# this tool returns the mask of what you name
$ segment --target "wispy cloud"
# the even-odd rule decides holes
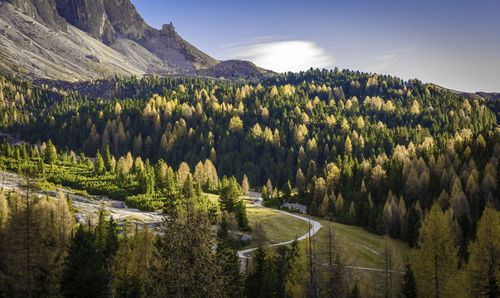
[[[315,43],[311,41],[297,40],[284,41],[259,43],[245,46],[231,48],[229,54],[231,58],[249,60],[253,62],[258,66],[278,72],[283,72],[292,71],[294,72],[306,70],[310,68],[331,68],[334,64],[334,59],[326,50]]]
[[[384,61],[393,59],[404,53],[409,52],[413,50],[413,47],[408,47],[410,48],[406,48],[398,49],[393,51],[388,54],[375,57],[375,60]]]
[[[366,67],[365,68],[366,71],[373,72],[383,72],[390,68],[390,66],[396,63],[397,58],[401,56],[403,54],[411,51],[415,48],[411,47],[406,48],[398,49],[397,49],[387,54],[383,55],[377,56],[373,58],[374,62]]]
[[[384,55],[375,57],[375,60],[383,61],[390,60],[398,56],[396,55],[398,54],[387,54],[389,55]]]

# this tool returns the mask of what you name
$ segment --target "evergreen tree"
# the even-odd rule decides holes
[[[417,288],[414,274],[410,264],[408,262],[405,266],[405,269],[403,277],[402,290],[402,297],[409,298],[416,298],[417,296]]]
[[[219,277],[222,284],[221,288],[223,296],[231,297],[238,297],[242,296],[243,284],[243,280],[240,271],[240,261],[237,252],[232,246],[232,242],[229,236],[228,228],[227,215],[223,213],[217,235],[217,246],[216,257],[220,270]]]
[[[106,146],[105,154],[103,158],[103,160],[105,168],[106,171],[111,172],[114,170],[114,166],[112,161],[114,158],[110,151],[109,145]]]
[[[264,186],[262,186],[261,191],[261,195],[264,201],[266,201],[270,199],[269,196],[268,191],[267,193],[267,188]]]
[[[96,175],[100,175],[104,174],[106,169],[104,163],[103,159],[99,151],[97,151],[94,163],[94,174]]]
[[[292,189],[290,181],[288,180],[283,189],[283,193],[284,193],[286,198],[289,199],[291,196]]]
[[[245,284],[245,296],[250,298],[251,297],[268,297],[272,295],[272,290],[266,287],[269,285],[266,279],[268,268],[266,257],[266,253],[264,249],[260,246],[253,254],[250,266],[247,266],[247,274]]]
[[[220,193],[219,202],[221,209],[229,212],[230,213],[234,211],[237,203],[241,194],[241,190],[239,185],[234,177],[229,178],[226,183],[223,183]]]
[[[57,152],[55,147],[50,139],[49,139],[46,146],[44,155],[44,159],[45,163],[52,165],[57,159]]]
[[[99,297],[104,296],[108,289],[109,280],[108,275],[105,269],[105,259],[94,244],[95,237],[89,224],[79,226],[71,242],[68,256],[66,260],[66,267],[62,281],[62,291],[65,297]]]
[[[246,209],[246,205],[244,201],[243,200],[239,200],[235,207],[235,216],[239,226],[241,230],[248,230],[249,228],[248,224],[249,222],[247,216]]]

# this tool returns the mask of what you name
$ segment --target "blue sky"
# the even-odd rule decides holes
[[[172,21],[178,33],[186,40],[215,58],[224,60],[235,58],[251,60],[260,66],[278,71],[295,71],[315,67],[335,67],[395,75],[404,79],[417,78],[425,82],[433,82],[446,87],[466,91],[500,91],[500,1],[486,0],[440,0],[400,1],[348,0],[344,1],[326,0],[268,0],[238,1],[215,0],[209,1],[131,0],[147,23],[154,27],[160,28],[162,24]]]

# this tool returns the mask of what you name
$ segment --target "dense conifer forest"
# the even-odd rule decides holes
[[[262,81],[229,82],[197,78],[114,78],[90,82],[88,88],[109,90],[110,98],[97,98],[74,91],[37,86],[10,78],[0,78],[0,126],[3,132],[23,140],[22,144],[14,145],[4,141],[0,146],[0,166],[5,170],[18,172],[27,181],[24,192],[0,194],[0,296],[88,297],[93,296],[140,297],[199,297],[372,296],[467,296],[494,297],[500,294],[500,198],[498,194],[500,183],[500,102],[483,99],[467,99],[416,80],[406,81],[393,77],[349,71],[311,69],[305,72],[284,74]],[[285,201],[305,205],[309,216],[362,227],[373,233],[404,241],[415,250],[402,271],[398,290],[381,293],[370,292],[347,273],[340,249],[334,245],[335,232],[328,230],[328,241],[321,244],[316,256],[303,242],[274,249],[259,248],[245,267],[241,267],[236,251],[247,243],[231,236],[228,226],[232,218],[240,232],[251,232],[244,201],[238,198],[250,189],[261,192],[266,206],[279,209]],[[119,226],[102,210],[95,222],[74,225],[70,198],[47,199],[29,196],[30,188],[48,188],[61,185],[88,193],[125,201],[128,206],[146,210],[160,210],[168,216],[160,232],[131,226]],[[218,204],[208,200],[207,192],[220,195]]]

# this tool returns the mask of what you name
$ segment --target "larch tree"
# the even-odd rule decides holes
[[[349,154],[352,153],[352,145],[351,140],[349,136],[347,136],[344,144],[344,152],[345,154]]]
[[[201,161],[197,163],[195,167],[193,176],[194,182],[199,184],[202,185],[207,182],[207,173],[205,170],[203,163]]]
[[[156,239],[154,235],[147,226],[140,229],[136,227],[135,232],[130,235],[126,235],[113,258],[111,270],[113,278],[112,280],[113,294],[117,297],[145,297],[153,295],[152,289],[153,283],[149,269],[156,262],[154,255],[156,248],[154,244]]]
[[[469,262],[466,270],[468,275],[469,295],[472,297],[498,297],[500,294],[500,212],[492,208],[492,206],[487,206],[481,218],[478,223],[476,239],[469,247]]]
[[[190,175],[190,169],[187,163],[183,162],[182,162],[179,167],[178,172],[178,183],[179,185],[183,185],[188,175]]]
[[[250,188],[250,186],[247,175],[245,174],[244,174],[241,186],[243,195],[247,195]]]
[[[300,168],[297,170],[295,182],[297,189],[299,193],[303,193],[305,190],[306,185],[305,184],[305,177],[303,174],[301,169]]]
[[[266,184],[266,188],[268,196],[271,197],[273,194],[273,187],[270,179],[268,179]]]
[[[221,290],[220,281],[217,276],[218,268],[214,252],[212,251],[214,235],[205,212],[198,203],[194,190],[183,189],[183,196],[181,205],[185,206],[185,210],[179,213],[179,217],[167,220],[164,224],[165,230],[170,232],[161,235],[156,243],[156,257],[158,261],[151,269],[155,281],[154,296],[163,297],[167,296],[184,297],[218,297]],[[193,186],[185,183],[184,188]]]
[[[444,297],[453,295],[454,291],[454,279],[457,275],[458,257],[457,255],[458,251],[449,223],[447,216],[442,212],[439,205],[435,203],[426,215],[421,227],[418,244],[418,248],[415,253],[414,262],[413,267],[414,267],[419,293],[424,297]]]
[[[9,212],[9,208],[8,203],[5,196],[3,192],[0,192],[0,234],[1,232],[3,227],[7,222]]]

